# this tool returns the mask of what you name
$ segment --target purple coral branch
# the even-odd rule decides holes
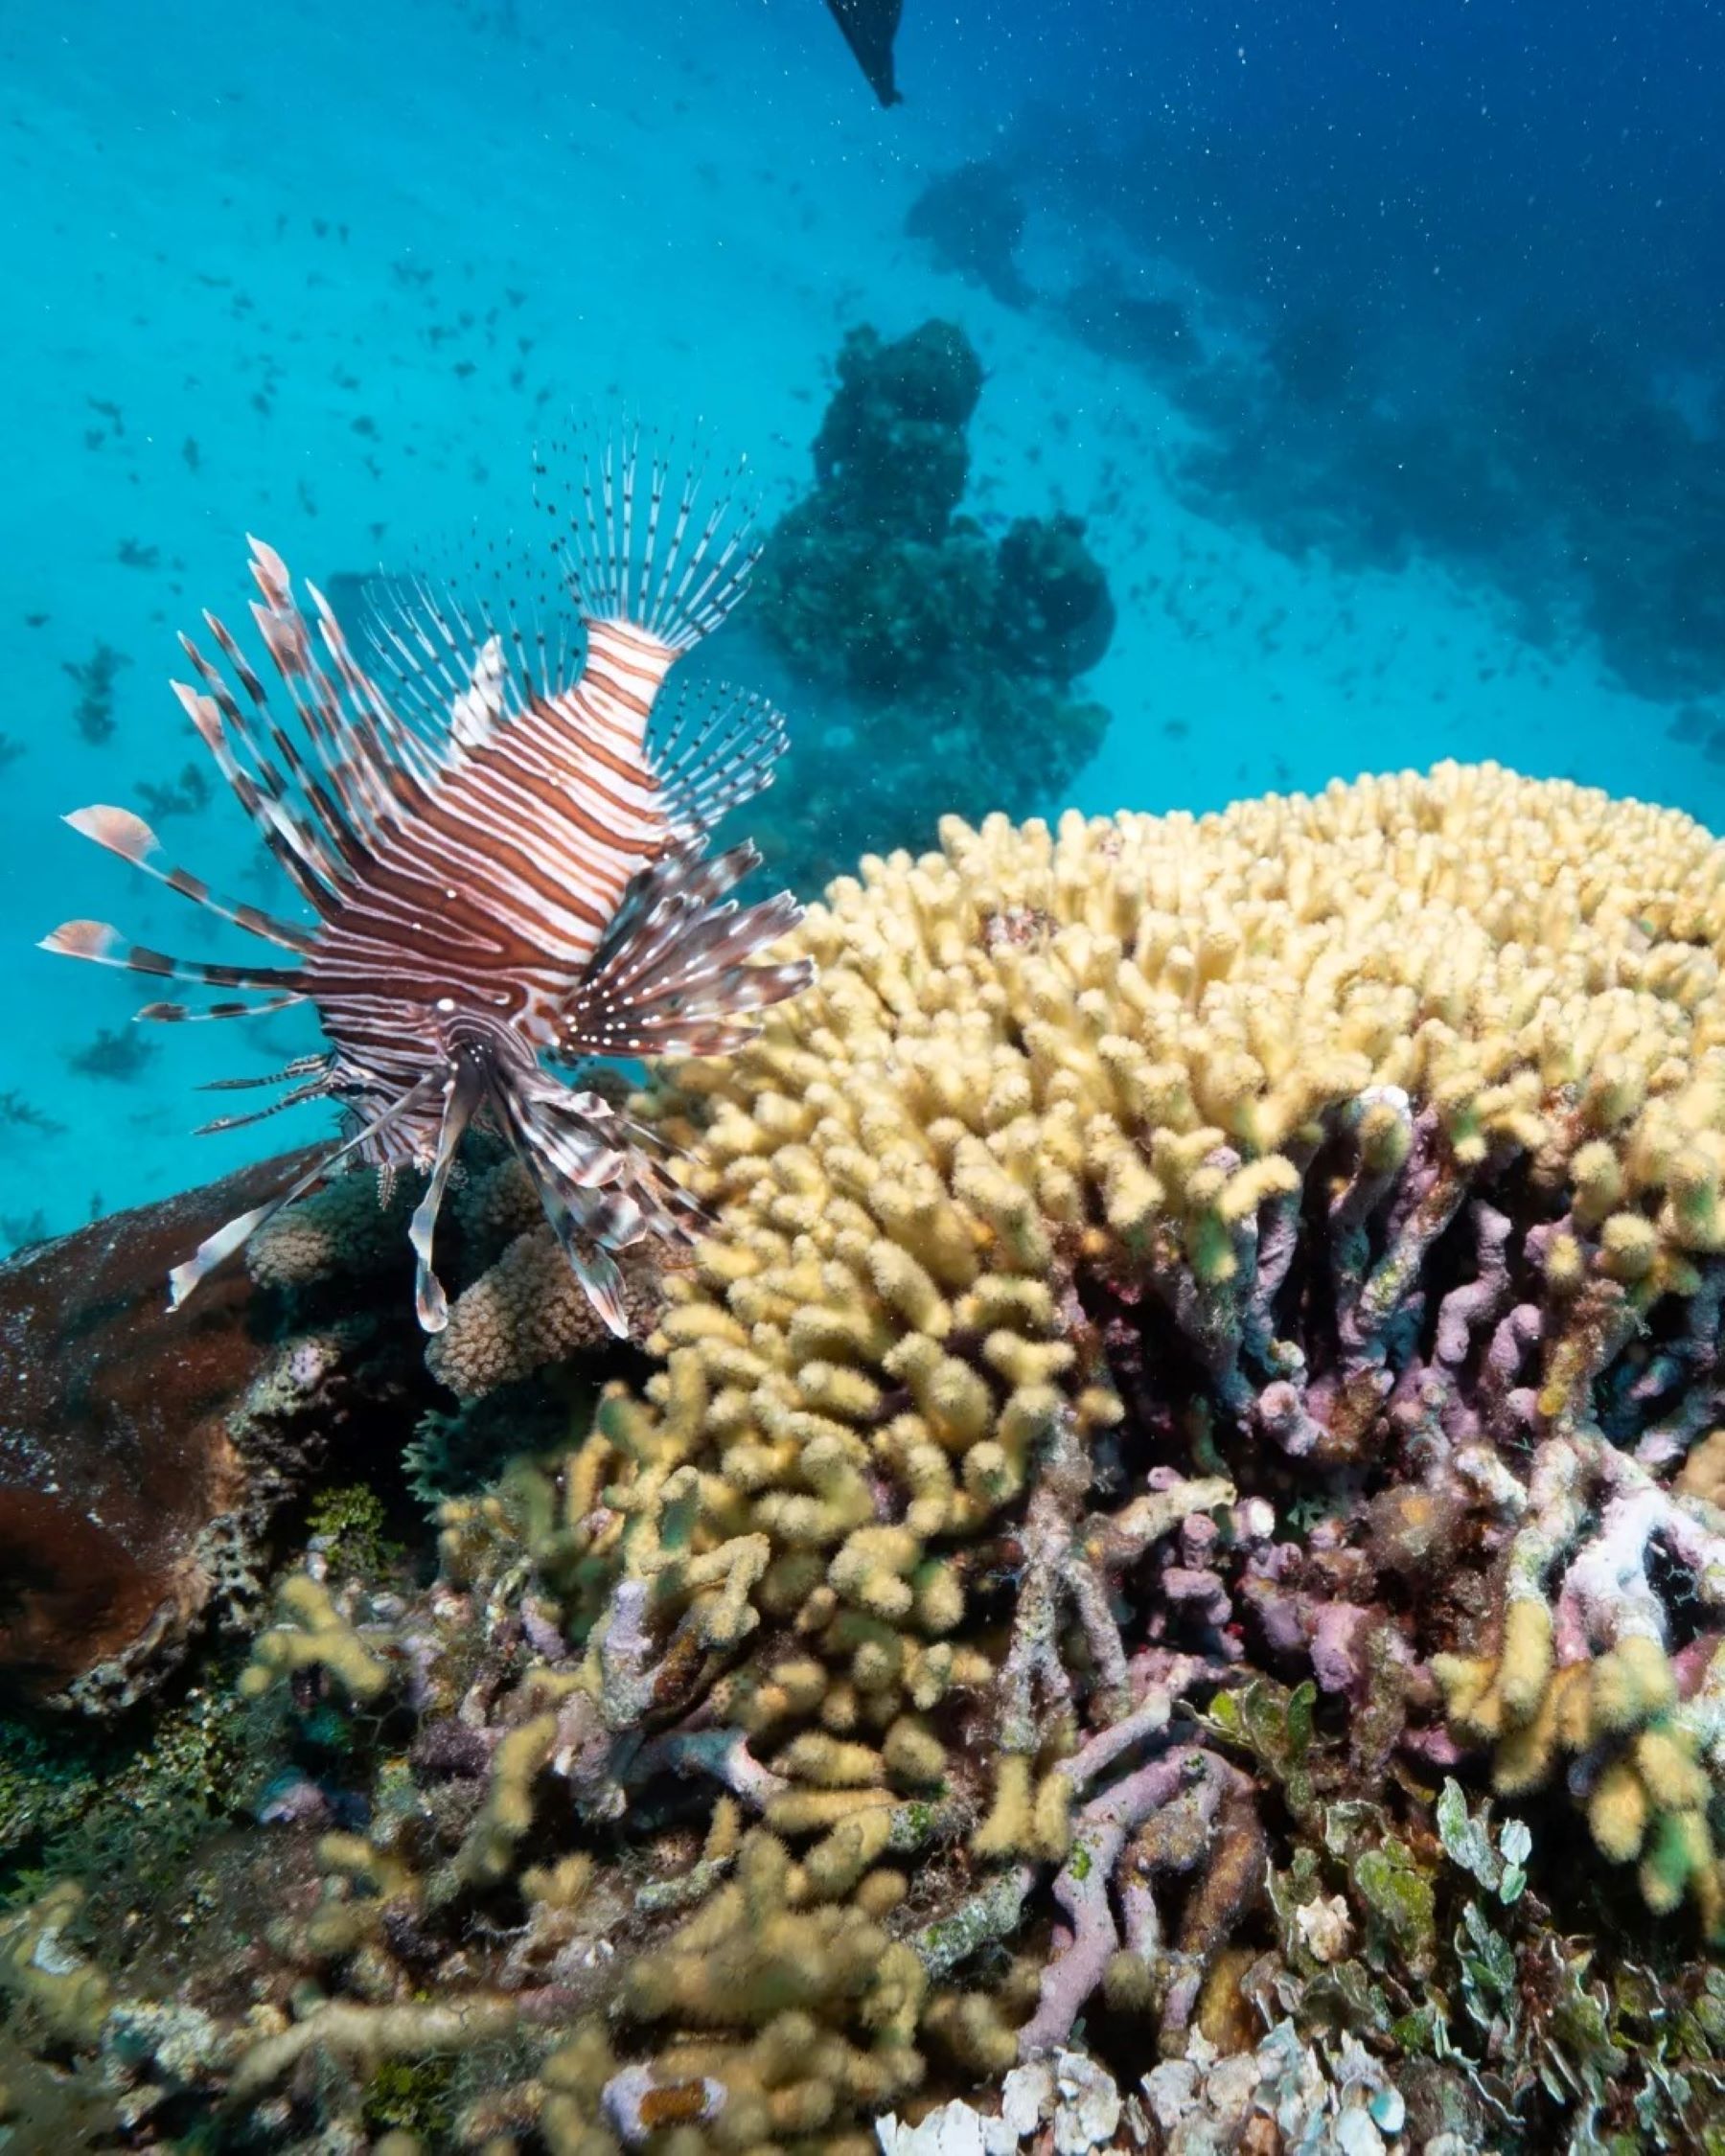
[[[1479,1271],[1475,1279],[1452,1290],[1440,1302],[1436,1331],[1436,1351],[1438,1362],[1453,1367],[1465,1362],[1476,1330],[1499,1316],[1511,1294],[1506,1250],[1512,1224],[1506,1215],[1481,1199],[1471,1206]]]
[[[1109,1961],[1121,1944],[1110,1905],[1110,1886],[1130,1832],[1201,1776],[1208,1756],[1199,1747],[1181,1747],[1140,1767],[1113,1789],[1085,1805],[1074,1823],[1071,1850],[1053,1885],[1054,1897],[1072,1921],[1070,1939],[1043,1971],[1037,2010],[1019,2033],[1019,2056],[1026,2061],[1055,2048],[1068,2038],[1080,2012],[1100,1984]]]

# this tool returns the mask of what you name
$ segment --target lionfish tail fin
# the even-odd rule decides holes
[[[804,909],[789,891],[742,909],[726,894],[761,862],[757,849],[747,843],[705,860],[693,845],[674,850],[634,877],[578,986],[561,1012],[556,1052],[563,1056],[713,1055],[726,1052],[752,1035],[754,1014],[809,987],[816,970],[807,957],[769,962],[760,954],[797,925]]]
[[[589,636],[589,658],[618,654],[640,665],[649,654],[661,660],[660,671],[716,629],[739,601],[761,551],[739,463],[709,489],[705,469],[693,460],[678,472],[667,454],[641,454],[638,433],[632,431],[626,441],[585,451],[573,478],[575,498],[565,505],[553,498],[554,474],[544,457],[536,457],[536,496],[549,515],[566,516],[569,532],[565,561],[571,587]]]

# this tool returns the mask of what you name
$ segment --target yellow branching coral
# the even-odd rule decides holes
[[[280,1678],[311,1666],[324,1669],[354,1700],[372,1700],[383,1691],[389,1681],[389,1666],[366,1643],[341,1612],[326,1584],[307,1572],[289,1574],[277,1593],[279,1622],[260,1635],[253,1647],[252,1660],[239,1679],[241,1692],[258,1697]]]
[[[1719,1509],[1725,1293],[1725,850],[1684,817],[1496,769],[1447,767],[1207,815],[945,826],[939,854],[865,861],[796,931],[820,978],[730,1058],[683,1064],[634,1104],[680,1158],[712,1224],[657,1319],[649,1383],[611,1388],[570,1448],[445,1511],[445,1577],[467,1607],[531,1610],[538,1672],[469,1706],[487,1720],[486,1774],[426,1811],[455,1852],[423,1900],[523,1896],[554,1965],[594,1884],[586,1869],[553,1889],[558,1832],[679,1817],[678,1778],[720,1786],[712,1835],[632,1894],[630,1951],[608,2000],[543,2065],[532,2117],[553,2149],[864,2148],[868,2119],[916,2089],[927,2048],[984,2074],[1059,2050],[1099,1992],[1172,2057],[1238,2002],[1238,1924],[1267,1892],[1261,1776],[1276,1771],[1304,1833],[1317,1812],[1293,1700],[1309,1678],[1366,1808],[1426,1778],[1385,1772],[1398,1746],[1525,1798],[1568,1785],[1605,1861],[1633,1867],[1647,1906],[1725,1926],[1725,1520]],[[291,1640],[327,1631],[309,1604]]]
[[[1725,1144],[1725,855],[1687,818],[1574,788],[1454,767],[1240,805],[1221,814],[943,827],[941,854],[867,861],[798,932],[821,977],[732,1058],[680,1067],[672,1087],[635,1104],[694,1158],[696,1186],[718,1221],[654,1340],[668,1365],[607,1497],[630,1515],[628,1572],[658,1576],[650,1525],[679,1474],[684,1583],[655,1596],[662,1646],[702,1553],[758,1534],[769,1551],[746,1596],[826,1670],[825,1735],[792,1718],[767,1746],[773,1773],[820,1789],[868,1780],[912,1795],[911,1752],[880,1732],[949,1696],[933,1657],[964,1634],[972,1593],[945,1552],[1010,1526],[1028,1557],[1011,1638],[974,1673],[996,1689],[1004,1778],[976,1789],[980,1849],[1052,1852],[1062,1828],[1033,1815],[1071,1702],[1121,1713],[1134,1696],[1106,1586],[1185,1518],[1225,1515],[1235,1494],[1226,1475],[1187,1476],[1154,1525],[1086,1514],[1091,1461],[1127,1413],[1106,1313],[1141,1295],[1163,1307],[1216,1415],[1287,1456],[1331,1467],[1364,1456],[1420,1313],[1432,1253],[1466,1232],[1476,1250],[1422,1350],[1445,1383],[1584,1443],[1602,1376],[1661,1298],[1694,1296],[1720,1239],[1714,1207]],[[1525,1788],[1549,1772],[1554,1647],[1544,1565],[1509,1588],[1501,1656],[1472,1704],[1472,1727],[1516,1732],[1499,1779]],[[1326,1179],[1327,1273],[1339,1346],[1322,1372],[1277,1301],[1311,1223],[1315,1178]],[[1483,1203],[1514,1174],[1538,1197],[1536,1233]],[[1538,1307],[1510,1277],[1510,1261],[1541,1271]]]

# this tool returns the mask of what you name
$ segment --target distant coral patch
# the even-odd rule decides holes
[[[822,883],[867,849],[932,840],[936,802],[956,814],[1024,813],[1057,799],[1100,743],[1108,714],[1070,686],[1107,653],[1116,618],[1107,580],[1076,516],[1017,517],[996,542],[963,508],[972,465],[968,429],[985,383],[980,359],[960,327],[935,320],[892,342],[867,328],[851,332],[839,356],[839,382],[814,444],[815,488],[770,533],[757,580],[752,618],[807,690],[798,700],[792,747],[778,787],[751,815],[770,866],[806,888]]]

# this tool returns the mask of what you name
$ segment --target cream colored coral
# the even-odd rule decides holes
[[[1055,1297],[1074,1258],[1156,1252],[1184,1262],[1201,1288],[1225,1288],[1254,1222],[1294,1198],[1321,1119],[1399,1095],[1438,1114],[1457,1168],[1517,1150],[1577,1189],[1576,1221],[1599,1226],[1582,1272],[1644,1299],[1683,1279],[1690,1254],[1715,1247],[1714,1202],[1725,1142],[1725,852],[1685,816],[1499,770],[1448,766],[1212,814],[943,826],[941,854],[869,861],[811,912],[797,941],[821,962],[817,987],[770,1014],[760,1038],[725,1062],[681,1066],[673,1091],[637,1104],[696,1155],[695,1181],[721,1223],[673,1296],[658,1345],[694,1350],[706,1376],[700,1432],[738,1497],[770,1508],[781,1540],[829,1551],[827,1579],[841,1600],[885,1616],[903,1606],[909,1568],[844,1541],[872,1517],[843,1492],[884,1467],[947,1532],[972,1531],[1022,1489],[1026,1453],[1063,1403],[1088,1423],[1118,1412],[1073,1353]],[[1406,1153],[1405,1119],[1379,1106],[1385,1173]],[[986,1352],[954,1355],[950,1341],[980,1333]],[[1576,1379],[1557,1354],[1552,1383]]]
[[[475,1398],[585,1348],[604,1343],[610,1337],[576,1280],[549,1227],[542,1226],[517,1235],[494,1265],[451,1302],[448,1327],[429,1341],[426,1363],[436,1377],[462,1397]],[[626,1302],[636,1331],[650,1328],[659,1310],[657,1268],[661,1254],[645,1246],[625,1257]]]
[[[246,1697],[261,1697],[271,1686],[300,1670],[321,1666],[356,1701],[373,1701],[386,1688],[390,1666],[368,1647],[324,1583],[308,1572],[294,1572],[285,1577],[277,1592],[278,1623],[262,1632],[254,1643],[251,1660],[238,1678],[238,1688]]]
[[[1558,1421],[1582,1410],[1594,1375],[1659,1296],[1693,1293],[1699,1263],[1725,1244],[1717,1198],[1725,1163],[1725,851],[1689,818],[1575,787],[1455,766],[1241,804],[1220,814],[942,826],[940,853],[868,860],[810,911],[795,943],[819,960],[820,979],[728,1060],[685,1064],[634,1108],[681,1149],[716,1222],[653,1339],[666,1371],[605,1426],[642,1570],[665,1582],[654,1519],[678,1476],[679,1534],[693,1554],[761,1535],[772,1553],[747,1592],[765,1617],[793,1626],[828,1677],[816,1732],[786,1729],[775,1768],[827,1804],[870,1783],[910,1795],[914,1749],[883,1733],[999,1666],[962,1645],[966,1590],[939,1549],[984,1532],[1022,1498],[1057,1428],[1082,1451],[1123,1413],[1075,1287],[1080,1277],[1139,1281],[1183,1297],[1182,1331],[1216,1354],[1207,1372],[1221,1406],[1294,1453],[1321,1437],[1285,1388],[1247,1386],[1230,1359],[1270,1312],[1243,1307],[1263,1241],[1297,1229],[1306,1170],[1329,1135],[1349,1136],[1362,1204],[1402,1172],[1418,1124],[1431,1183],[1396,1256],[1348,1284],[1362,1330],[1386,1324],[1476,1175],[1521,1158],[1571,1213],[1545,1254],[1552,1299],[1537,1370],[1540,1411]],[[1550,1673],[1532,1602],[1511,1617],[1510,1707],[1531,1713]]]

